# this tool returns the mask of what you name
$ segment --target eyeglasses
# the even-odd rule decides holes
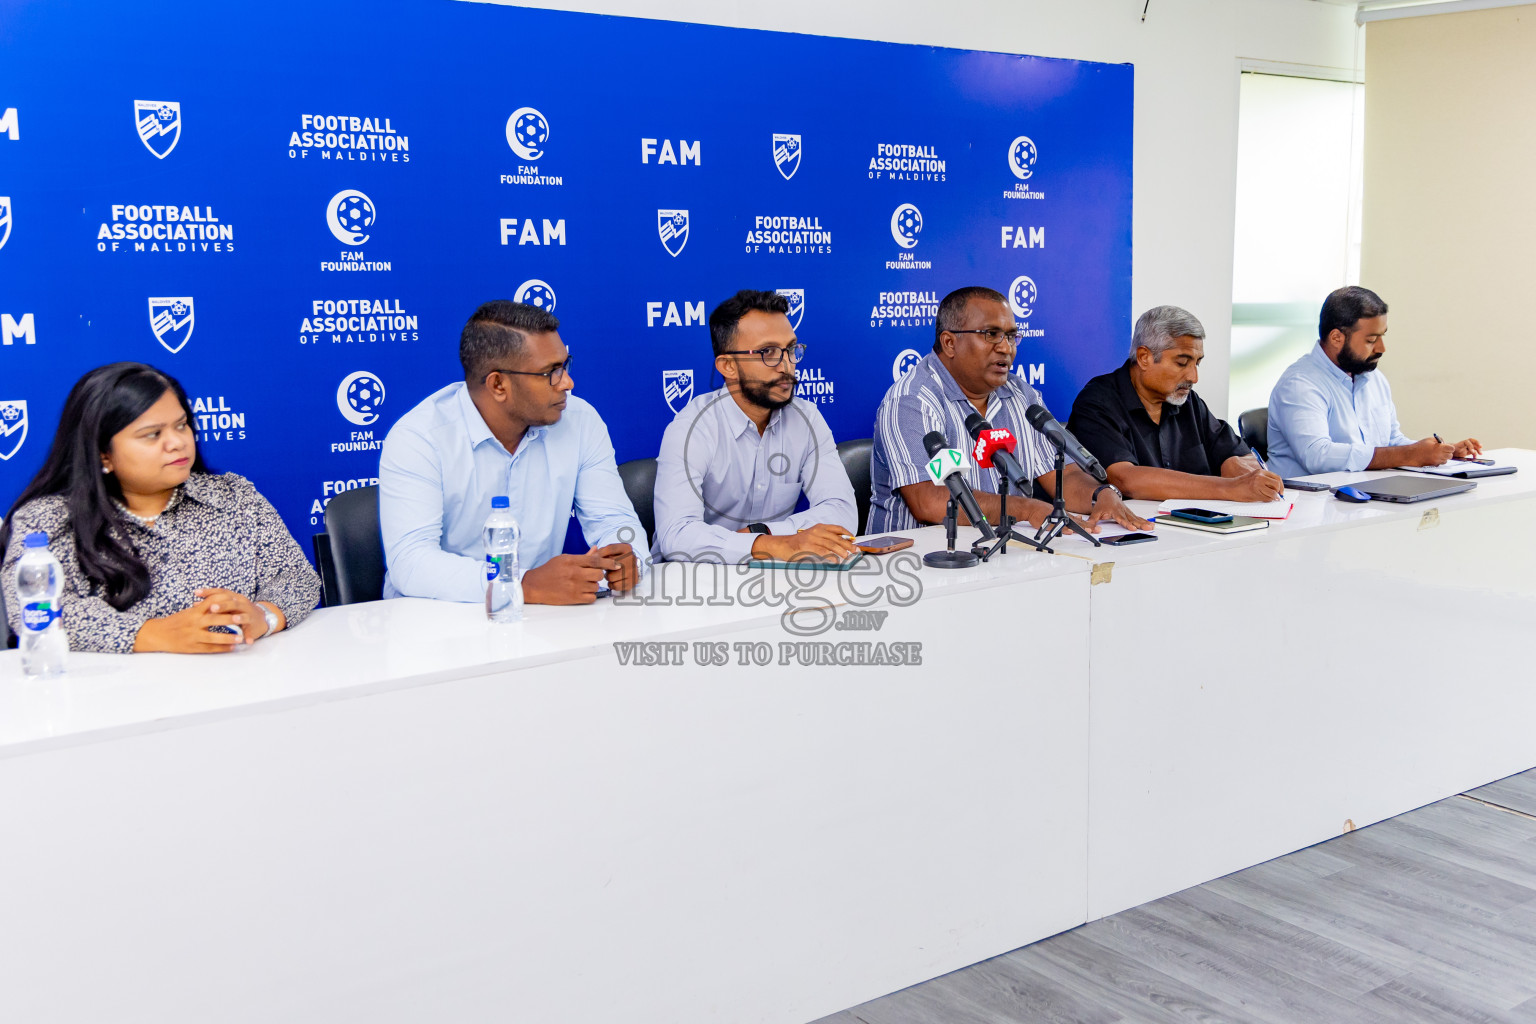
[[[493,369],[487,373],[486,380],[491,373],[501,373],[505,375],[525,375],[542,377],[546,378],[552,388],[558,387],[561,382],[569,378],[569,370],[573,357],[569,356],[564,362],[547,371],[522,371],[498,369]]]
[[[976,334],[985,336],[988,343],[995,346],[1000,339],[1005,340],[1013,347],[1017,347],[1023,332],[1018,328],[1007,331],[995,328],[960,330],[953,330],[948,332],[955,335],[966,334]]]
[[[775,347],[771,346],[752,350],[730,351],[721,353],[727,355],[759,355],[765,365],[771,368],[779,366],[786,356],[795,364],[803,360],[807,346],[803,343],[798,343],[787,347]]]

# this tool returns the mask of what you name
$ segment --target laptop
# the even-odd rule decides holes
[[[1365,492],[1374,500],[1398,503],[1412,503],[1434,499],[1469,491],[1477,486],[1475,481],[1419,476],[1394,476],[1385,478],[1352,483],[1354,487]]]

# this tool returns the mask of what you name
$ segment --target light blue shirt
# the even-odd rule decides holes
[[[663,558],[682,561],[719,560],[731,565],[748,558],[757,534],[735,532],[760,521],[774,534],[792,534],[802,528],[821,523],[841,525],[852,535],[857,532],[857,508],[851,484],[839,457],[832,434],[816,406],[799,398],[771,413],[762,435],[725,388],[694,398],[664,431],[658,462],[654,500],[657,530],[656,549]],[[803,491],[809,504],[807,511],[793,512]]]
[[[461,381],[437,391],[400,418],[383,442],[380,465],[380,517],[387,568],[383,597],[411,596],[461,602],[483,602],[486,578],[482,531],[494,496],[506,495],[520,528],[519,563],[524,573],[561,554],[573,509],[589,545],[630,542],[642,569],[650,558],[646,537],[617,472],[613,447],[602,419],[590,404],[572,394],[560,419],[553,425],[530,428],[512,454],[494,437]]]
[[[1282,478],[1341,471],[1358,472],[1366,469],[1378,447],[1394,447],[1413,443],[1400,429],[1388,381],[1379,370],[1350,376],[1333,363],[1318,344],[1285,370],[1271,393],[1268,412],[1268,468]]]

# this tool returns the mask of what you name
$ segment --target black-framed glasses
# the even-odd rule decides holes
[[[984,336],[988,343],[995,346],[1000,339],[1005,340],[1012,346],[1017,347],[1023,332],[1018,328],[1007,331],[994,327],[982,329],[953,330],[948,332],[955,335],[966,334],[976,334]]]
[[[752,350],[728,351],[721,354],[736,355],[759,355],[765,365],[771,368],[779,366],[787,355],[792,363],[797,364],[803,360],[807,346],[803,343],[797,343],[787,347],[778,347],[770,346]]]
[[[499,369],[493,369],[487,373],[486,378],[492,373],[501,373],[505,375],[522,375],[537,376],[546,378],[552,388],[558,387],[561,382],[569,377],[569,370],[573,357],[569,356],[565,361],[547,371],[522,371]]]

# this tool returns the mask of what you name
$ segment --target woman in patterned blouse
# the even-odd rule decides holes
[[[121,362],[91,370],[70,390],[48,458],[0,527],[1,573],[12,630],[20,627],[14,568],[29,532],[44,531],[65,575],[60,613],[72,650],[225,653],[297,624],[317,605],[320,581],[275,510],[243,476],[210,473],[196,449],[193,413],[181,385],[146,364]]]

